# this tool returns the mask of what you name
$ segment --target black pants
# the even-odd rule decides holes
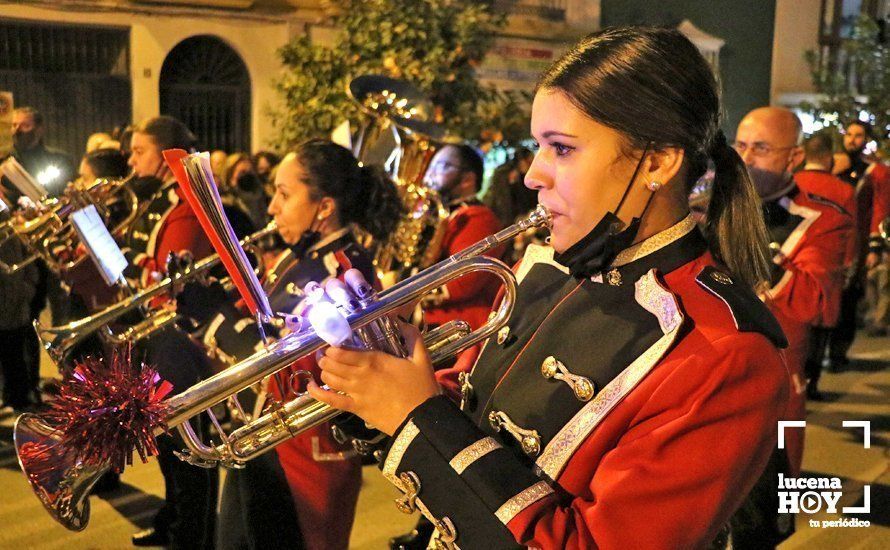
[[[809,349],[805,364],[805,375],[809,386],[813,388],[817,388],[822,371],[822,362],[825,356],[834,328],[812,327],[810,331]]]
[[[36,389],[36,382],[32,378],[29,371],[30,367],[26,353],[28,336],[35,333],[31,326],[26,326],[7,330],[0,330],[0,367],[3,377],[3,402],[17,410],[32,404],[32,395]]]
[[[228,470],[223,489],[217,531],[218,549],[223,550],[256,550],[272,548],[285,548],[297,550],[305,547],[302,537],[293,500],[285,474],[274,450],[250,460],[243,469]]]
[[[214,548],[215,523],[219,484],[219,473],[217,468],[206,469],[183,462],[174,455],[174,451],[181,451],[186,447],[177,435],[158,437],[159,454],[158,459],[165,482],[165,504],[154,519],[155,529],[168,532],[171,542],[171,548],[196,549],[202,550]],[[155,367],[163,379],[173,384],[175,393],[179,393],[211,374],[207,356],[184,334],[174,328],[169,328],[151,337],[133,357],[137,361],[144,357],[145,362]],[[210,421],[203,413],[192,421],[192,427],[207,443]]]
[[[852,284],[842,292],[840,313],[837,324],[831,331],[827,344],[829,358],[835,362],[846,362],[847,354],[854,340],[857,327],[857,310],[858,304],[864,293],[863,287],[859,284]]]
[[[758,550],[774,548],[794,533],[794,514],[778,514],[779,499],[776,487],[779,472],[785,473],[789,471],[787,458],[783,450],[775,449],[764,471],[742,505],[731,518],[729,522],[733,549]]]
[[[170,539],[170,547],[176,549],[212,550],[215,546],[214,541],[219,476],[218,467],[209,469],[191,465],[175,456],[173,451],[180,451],[185,447],[178,437],[164,436],[158,438],[159,455],[158,460],[165,482],[165,503],[154,518],[154,526],[156,530],[167,533]]]

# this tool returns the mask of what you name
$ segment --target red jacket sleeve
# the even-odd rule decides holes
[[[154,258],[156,265],[164,272],[166,268],[166,259],[170,252],[178,253],[184,251],[190,251],[196,261],[209,255],[214,251],[198,220],[187,203],[182,202],[171,212],[160,232]]]
[[[797,250],[784,260],[781,266],[785,271],[782,277],[769,294],[769,305],[797,322],[820,326],[831,326],[836,322],[844,278],[844,260],[848,240],[852,237],[853,226],[851,217],[824,210],[820,216],[806,232]]]
[[[487,522],[492,515],[523,545],[540,548],[686,548],[707,545],[754,485],[775,446],[777,420],[784,417],[788,395],[788,375],[780,356],[760,334],[732,334],[697,348],[670,355],[619,406],[630,407],[633,412],[618,414],[618,407],[595,428],[572,457],[557,481],[565,490],[555,489],[518,456],[502,449],[487,470],[462,473],[452,466],[457,455],[487,438],[467,416],[440,396],[419,406],[399,432],[384,465],[384,474],[398,486],[397,472],[411,470],[426,491],[457,491],[471,496],[461,502],[464,514]],[[614,447],[603,449],[604,441],[618,440]]]
[[[683,548],[699,546],[711,539],[755,483],[775,446],[777,420],[784,416],[787,393],[787,374],[776,353],[757,353],[765,346],[752,341],[761,337],[741,338],[729,336],[681,361],[650,398],[616,448],[605,454],[589,483],[591,498],[560,502],[555,497],[538,503],[517,516],[508,526],[521,543],[544,548]]]
[[[501,229],[501,224],[496,216],[488,207],[480,206],[471,206],[465,208],[450,219],[443,245],[443,256],[446,257],[461,251]],[[454,303],[475,297],[487,285],[491,285],[495,279],[488,273],[477,273],[464,276],[450,282],[446,285],[449,303]],[[494,258],[499,258],[503,255],[504,246],[499,246],[484,254]]]
[[[872,213],[869,228],[869,233],[871,237],[875,237],[879,236],[879,224],[890,215],[890,169],[881,164],[875,164],[869,176],[872,186],[873,193],[872,204]]]

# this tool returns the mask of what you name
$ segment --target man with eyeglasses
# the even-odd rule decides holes
[[[744,117],[738,127],[734,146],[747,167],[756,191],[762,200],[764,218],[771,238],[772,278],[760,294],[780,323],[789,342],[786,352],[786,362],[795,382],[790,399],[789,420],[802,420],[805,416],[805,365],[812,326],[831,326],[836,322],[843,279],[843,266],[846,243],[852,230],[852,219],[841,206],[828,199],[801,190],[794,181],[793,172],[804,160],[801,123],[795,114],[784,108],[764,107],[753,110]],[[749,498],[759,517],[733,532],[734,540],[752,542],[751,547],[773,546],[793,532],[793,517],[777,515],[775,481],[777,472],[796,475],[800,472],[803,447],[803,429],[786,429],[786,449],[777,451]],[[811,396],[816,396],[814,385],[810,389]]]
[[[482,183],[483,163],[481,156],[469,145],[446,145],[434,155],[426,175],[426,184],[440,194],[450,212],[439,260],[458,252],[501,229],[501,223],[493,211],[479,201],[476,195]],[[499,285],[496,279],[484,273],[478,273],[460,278],[447,284],[423,303],[425,322],[431,326],[437,326],[455,319],[465,320],[474,329],[485,323]],[[503,254],[503,247],[499,247],[488,255],[498,258]]]
[[[469,145],[446,145],[435,154],[425,175],[425,185],[438,192],[450,211],[438,261],[462,250],[501,229],[502,225],[493,210],[481,203],[476,196],[481,186],[483,174],[483,162],[481,156]],[[433,328],[453,320],[464,320],[475,330],[485,323],[500,285],[497,279],[485,273],[476,273],[461,277],[445,285],[423,299],[422,304],[426,326]],[[422,516],[413,531],[390,539],[390,548],[396,550],[410,550],[426,548],[433,530],[432,524]],[[505,250],[503,245],[487,253],[491,257],[500,258]]]

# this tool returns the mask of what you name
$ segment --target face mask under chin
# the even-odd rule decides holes
[[[600,273],[608,267],[619,253],[632,245],[639,229],[640,218],[635,217],[625,228],[623,223],[614,212],[607,212],[592,230],[573,245],[563,252],[554,254],[554,260],[568,268],[571,275],[577,278],[588,278]]]
[[[21,131],[13,134],[13,145],[15,149],[20,151],[32,149],[38,144],[38,139],[35,131],[25,132]]]
[[[788,172],[775,172],[752,166],[747,166],[748,172],[757,193],[760,198],[764,201],[774,200],[786,194],[794,185],[792,174]]]

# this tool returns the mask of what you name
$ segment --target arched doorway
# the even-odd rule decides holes
[[[236,51],[219,38],[208,35],[199,35],[183,40],[170,51],[163,64],[160,77],[160,109],[162,114],[173,116],[184,122],[197,137],[201,148],[209,150],[221,149],[227,152],[250,151],[251,102],[250,79],[246,66]]]

